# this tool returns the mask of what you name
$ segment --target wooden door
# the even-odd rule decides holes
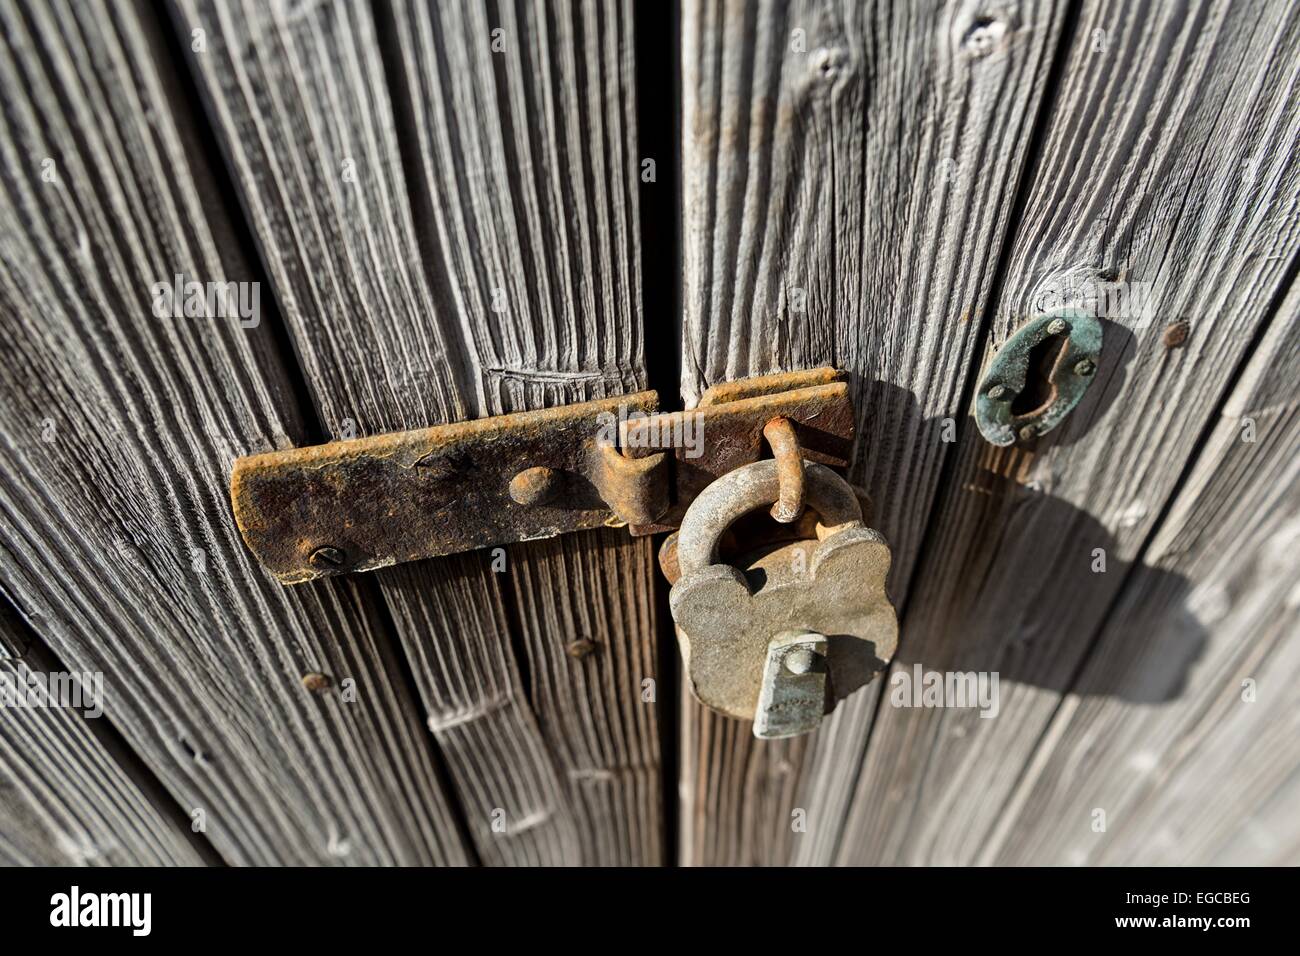
[[[1297,407],[1300,12],[1285,2],[751,0],[457,2],[314,0],[0,0],[0,590],[0,672],[103,675],[103,716],[64,709],[0,710],[0,861],[7,863],[657,865],[1277,862],[1300,861],[1297,613],[1300,429]],[[284,588],[246,550],[229,513],[229,467],[242,455],[658,389],[663,407],[691,407],[715,383],[826,364],[849,373],[859,432],[848,477],[870,494],[873,524],[890,540],[902,640],[891,668],[805,736],[768,742],[685,693],[654,540],[606,528],[507,547],[504,567],[484,550]],[[1141,314],[1109,319],[1096,381],[1066,423],[1031,446],[989,446],[970,413],[992,353],[1055,296],[1100,284],[1141,290]],[[893,691],[913,671],[997,673],[998,712],[907,706]],[[159,315],[153,288],[176,278],[259,290],[256,317]]]

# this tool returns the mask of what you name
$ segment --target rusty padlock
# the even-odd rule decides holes
[[[865,526],[858,498],[846,480],[824,465],[802,462],[807,504],[818,513],[817,539],[774,545],[743,556],[735,566],[718,562],[719,539],[737,518],[781,498],[782,481],[776,460],[764,460],[737,469],[716,480],[690,504],[675,542],[680,575],[670,591],[670,606],[692,691],[703,704],[722,713],[751,721],[759,738],[788,737],[813,730],[838,701],[876,676],[889,662],[897,645],[897,618],[884,588],[892,556],[882,534]]]

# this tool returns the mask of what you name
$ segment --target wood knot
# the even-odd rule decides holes
[[[1008,26],[1005,21],[986,16],[977,17],[961,42],[963,47],[971,58],[979,58],[990,55],[1006,34]]]
[[[836,47],[820,47],[812,52],[810,56],[810,64],[813,76],[817,81],[829,83],[837,79],[843,72],[848,58],[846,53],[843,49]]]

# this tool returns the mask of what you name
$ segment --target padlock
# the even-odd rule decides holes
[[[770,546],[740,558],[735,565],[719,563],[719,540],[732,523],[749,512],[778,500],[780,488],[777,461],[765,460],[736,469],[713,482],[689,505],[675,543],[680,576],[670,591],[670,606],[692,692],[703,704],[726,715],[753,721],[755,736],[766,738],[793,736],[814,729],[837,702],[881,673],[897,646],[897,617],[885,590],[891,555],[882,534],[865,526],[858,498],[845,480],[826,466],[804,461],[807,504],[818,513],[817,538]]]

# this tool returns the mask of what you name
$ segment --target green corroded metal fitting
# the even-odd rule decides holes
[[[983,437],[994,445],[1005,446],[1033,439],[1052,430],[1074,409],[1097,374],[1102,344],[1102,329],[1097,317],[1080,310],[1062,310],[1038,317],[1018,329],[999,349],[982,379],[976,399],[976,420]]]

